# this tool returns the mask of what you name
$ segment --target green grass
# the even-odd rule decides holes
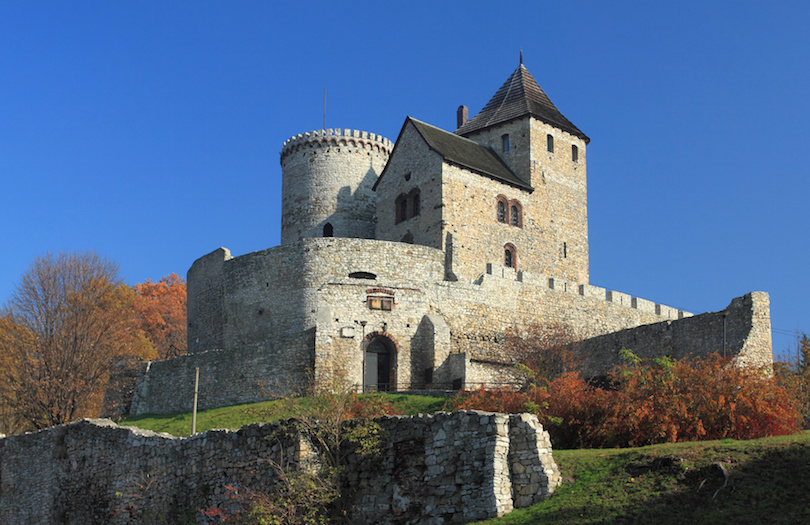
[[[810,431],[793,435],[747,441],[729,440],[658,445],[633,449],[589,450],[561,450],[553,453],[563,475],[563,483],[549,500],[498,519],[483,522],[491,525],[512,524],[560,524],[651,523],[656,525],[675,524],[810,523]],[[729,474],[728,487],[722,488],[725,477],[715,462],[722,464]]]
[[[555,450],[554,456],[562,472],[563,483],[549,500],[484,523],[491,524],[554,524],[651,523],[655,525],[682,524],[810,523],[810,431],[794,435],[747,441],[731,440],[669,444],[630,449]],[[198,413],[198,432],[213,428],[236,428],[255,422],[270,422],[295,416],[295,409],[279,400],[202,411]],[[180,413],[161,416],[145,416],[128,419],[120,423],[181,436],[190,434],[191,413]],[[383,396],[405,414],[431,413],[444,409],[446,398],[394,394]],[[729,485],[723,488],[725,476],[714,463],[721,463],[729,474]]]
[[[288,419],[296,416],[295,405],[290,410],[290,404],[280,400],[233,406],[199,411],[197,415],[197,431],[201,432],[215,428],[239,428],[245,425],[258,422],[268,423],[282,419]],[[191,434],[192,415],[189,411],[162,415],[148,415],[133,417],[120,421],[120,425],[129,425],[158,432],[164,432],[177,436],[187,436]],[[392,404],[404,414],[433,413],[443,409],[446,398],[429,396],[398,394],[363,394],[361,398],[374,396],[383,398]],[[306,403],[308,398],[301,398],[295,403]]]

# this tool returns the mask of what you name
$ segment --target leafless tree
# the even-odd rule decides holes
[[[121,281],[116,263],[91,252],[49,254],[36,258],[24,274],[1,316],[0,333],[0,349],[8,364],[0,372],[6,404],[14,407],[18,417],[34,428],[41,428],[64,423],[92,414],[93,405],[98,403],[105,384],[111,359],[127,352],[131,338],[133,290]]]

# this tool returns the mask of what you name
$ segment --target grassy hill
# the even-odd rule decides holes
[[[730,440],[668,444],[629,449],[555,450],[554,456],[563,474],[563,483],[549,501],[516,511],[505,517],[484,522],[488,524],[579,524],[620,523],[687,524],[744,523],[810,523],[810,431],[793,435],[747,441]],[[198,415],[198,431],[214,428],[235,428],[257,421],[267,422],[294,416],[287,405],[276,401],[202,411]],[[178,435],[189,435],[191,426],[191,413],[132,418],[120,423]],[[445,399],[425,396],[388,395],[384,397],[406,414],[436,412],[444,407]]]
[[[295,417],[295,405],[308,403],[307,398],[300,398],[291,403],[278,400],[199,411],[197,415],[197,431],[201,432],[216,428],[239,428],[245,425],[257,422],[267,423]],[[191,412],[181,412],[164,415],[148,415],[134,417],[118,422],[122,425],[129,425],[160,432],[166,432],[176,436],[187,436],[191,434],[192,418]],[[394,405],[404,415],[414,415],[420,413],[433,413],[444,409],[446,398],[417,395],[391,394],[365,394],[359,397],[367,398],[376,397]]]

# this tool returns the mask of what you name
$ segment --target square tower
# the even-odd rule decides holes
[[[524,246],[517,246],[520,268],[581,283],[589,283],[589,268],[587,204],[586,149],[589,138],[561,114],[521,62],[518,67],[479,113],[469,121],[461,122],[455,133],[487,147],[497,153],[506,165],[534,191],[524,199],[519,210]],[[512,197],[506,196],[504,218],[497,207],[498,220],[513,221]],[[495,202],[499,196],[492,196]]]

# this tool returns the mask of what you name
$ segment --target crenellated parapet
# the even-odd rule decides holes
[[[280,155],[282,165],[287,156],[306,148],[355,147],[373,150],[386,156],[390,155],[394,145],[390,140],[380,135],[365,131],[336,128],[328,128],[295,135],[284,142]]]
[[[611,290],[589,284],[582,284],[567,280],[523,271],[518,271],[493,263],[488,263],[484,274],[475,283],[482,284],[487,281],[503,279],[538,286],[561,293],[596,299],[623,308],[635,310],[653,316],[660,317],[660,320],[675,320],[693,316],[692,313],[679,309],[625,293]],[[648,322],[654,322],[659,319],[651,318]]]
[[[373,187],[387,162],[393,146],[391,141],[380,135],[363,131],[338,128],[312,131],[294,136],[285,142],[280,153],[282,169],[282,221],[281,236],[282,244],[294,243],[303,238],[327,236],[357,238],[374,238],[376,203]]]

